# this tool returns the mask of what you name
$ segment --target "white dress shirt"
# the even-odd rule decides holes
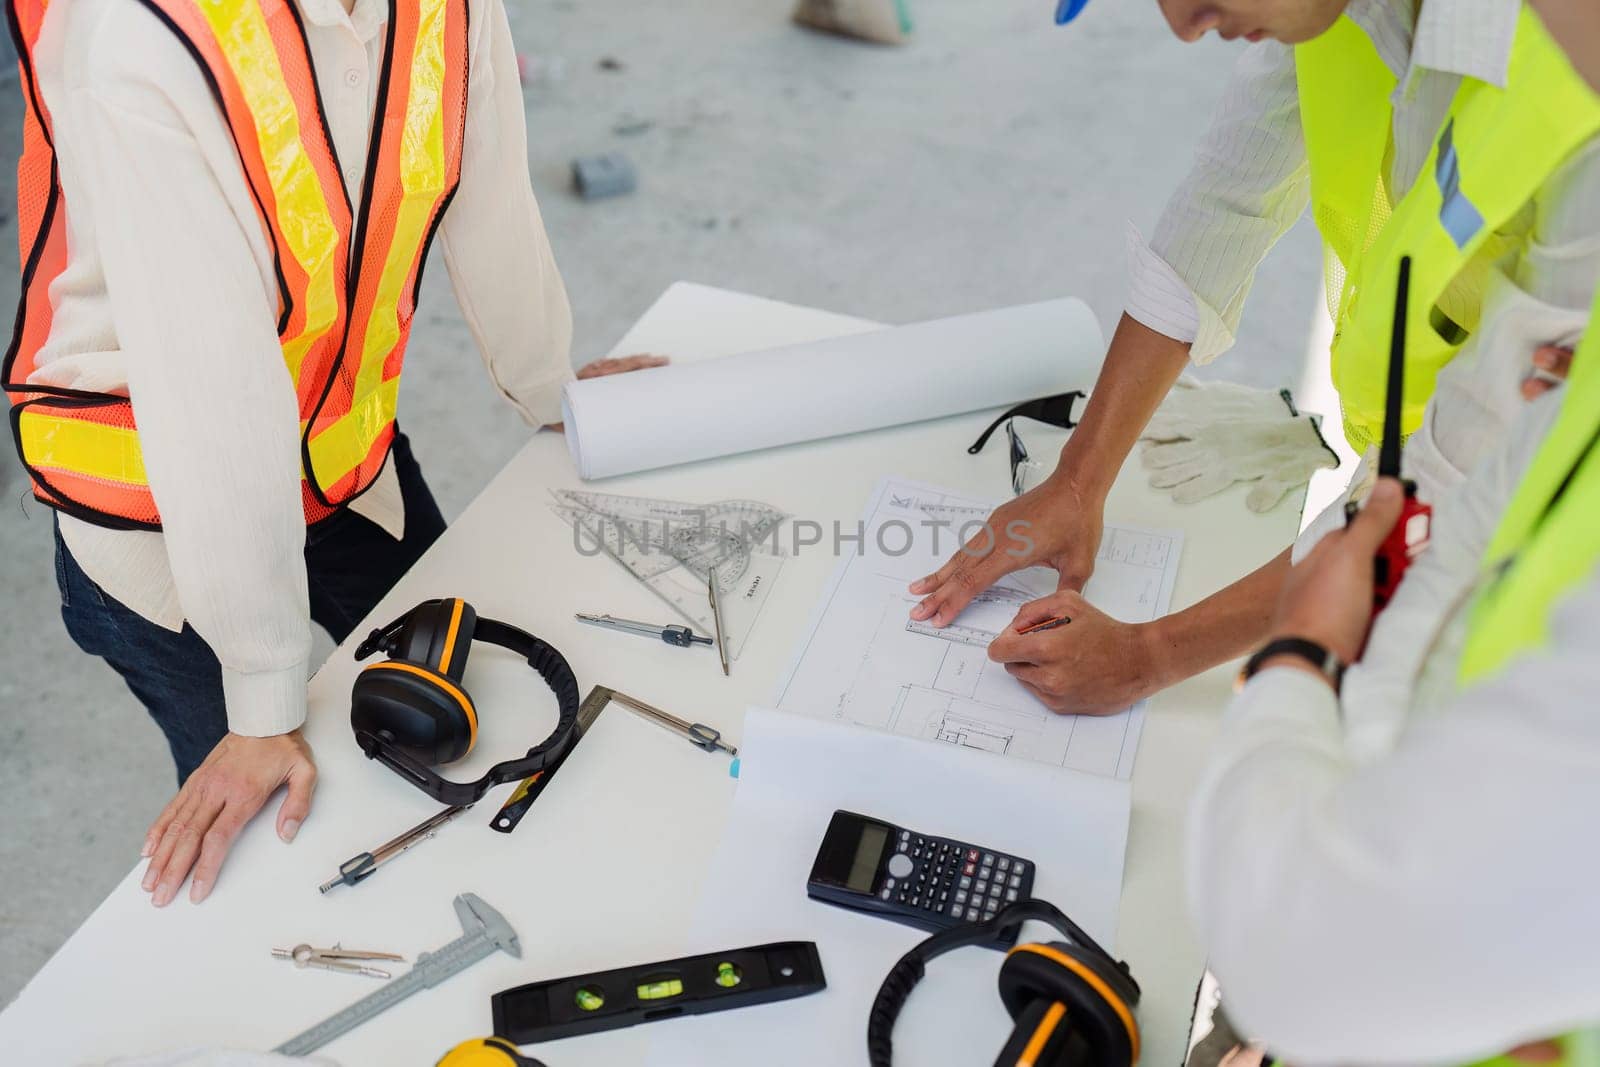
[[[1463,1063],[1600,1021],[1600,912],[1592,896],[1600,878],[1600,850],[1593,846],[1593,813],[1600,808],[1600,664],[1594,636],[1600,625],[1600,572],[1580,583],[1553,615],[1549,644],[1484,682],[1462,690],[1455,681],[1482,552],[1559,407],[1559,390],[1526,406],[1505,442],[1436,510],[1433,539],[1375,625],[1364,659],[1347,674],[1342,702],[1322,680],[1289,667],[1263,670],[1235,698],[1191,810],[1188,857],[1190,902],[1232,1019],[1289,1063]]]
[[[1246,49],[1211,126],[1197,150],[1195,165],[1169,202],[1149,243],[1131,231],[1129,315],[1158,332],[1191,344],[1191,359],[1203,365],[1231,347],[1258,265],[1309,206],[1310,186],[1292,47],[1268,40]],[[1424,0],[1418,13],[1412,0],[1352,0],[1346,13],[1371,39],[1378,54],[1397,78],[1388,187],[1398,201],[1416,180],[1464,76],[1503,87],[1521,5],[1517,0]],[[1592,143],[1574,155],[1505,231],[1530,232],[1536,225],[1548,246],[1502,264],[1506,274],[1540,300],[1587,308],[1600,261],[1600,146]]]
[[[52,119],[69,219],[69,264],[50,289],[56,316],[32,382],[130,395],[163,532],[108,530],[61,515],[62,536],[84,571],[109,594],[146,618],[176,630],[186,618],[220,659],[230,730],[255,736],[286,732],[303,722],[311,638],[305,568],[298,421],[293,388],[276,336],[278,294],[272,258],[225,122],[197,64],[174,34],[141,5],[114,0],[77,0],[49,6],[34,56],[41,92]],[[560,389],[570,375],[571,312],[529,181],[524,113],[514,50],[502,0],[471,0],[469,37],[470,77],[461,182],[440,227],[439,240],[459,304],[494,383],[530,424],[558,421]],[[388,8],[383,0],[294,0],[301,12],[332,139],[353,201],[360,201]],[[392,464],[352,507],[398,537],[405,517]],[[431,358],[413,343],[410,360]]]

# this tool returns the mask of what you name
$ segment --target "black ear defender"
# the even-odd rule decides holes
[[[1067,941],[1020,944],[1010,950],[999,974],[999,994],[1015,1025],[995,1062],[995,1067],[1132,1067],[1140,1055],[1140,1033],[1135,1015],[1141,992],[1125,963],[1117,961],[1054,905],[1038,900],[1027,900],[1008,906],[987,922],[961,926],[932,935],[901,958],[882,983],[870,1012],[867,1039],[870,1067],[892,1067],[892,1027],[930,961],[957,948],[979,945],[993,947],[1000,935],[1032,919],[1053,926]]]
[[[374,631],[356,648],[355,659],[363,660],[380,651],[390,658],[361,669],[352,688],[351,724],[358,744],[368,757],[379,760],[441,803],[457,805],[473,804],[495,785],[528,777],[556,760],[571,742],[579,705],[578,683],[568,663],[556,649],[518,627],[478,616],[471,606],[457,597],[426,601],[383,628]],[[442,778],[431,769],[463,758],[477,742],[478,712],[462,683],[472,641],[501,646],[524,658],[556,695],[560,716],[553,732],[521,757],[494,765],[476,782],[460,783]]]

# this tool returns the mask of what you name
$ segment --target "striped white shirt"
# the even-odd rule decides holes
[[[1292,47],[1268,40],[1245,51],[1189,173],[1168,204],[1149,242],[1131,232],[1129,316],[1167,336],[1190,343],[1193,361],[1205,364],[1231,347],[1256,270],[1268,252],[1308,208],[1310,189]],[[1521,5],[1517,0],[1425,0],[1417,13],[1413,0],[1352,0],[1346,13],[1371,39],[1378,54],[1400,82],[1394,92],[1393,147],[1388,184],[1397,200],[1414,184],[1464,76],[1503,87]],[[1531,295],[1546,302],[1587,308],[1600,268],[1594,245],[1600,238],[1600,154],[1593,143],[1575,155],[1530,204],[1518,228],[1537,229],[1538,248],[1523,263],[1505,264],[1507,273]]]

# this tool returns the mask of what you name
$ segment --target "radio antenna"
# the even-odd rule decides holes
[[[1405,354],[1411,257],[1405,256],[1400,259],[1388,373],[1386,402],[1378,472],[1380,476],[1399,477],[1401,470],[1401,428],[1404,393]]]

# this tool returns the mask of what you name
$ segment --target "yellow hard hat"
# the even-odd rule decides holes
[[[514,1045],[500,1037],[473,1038],[454,1047],[439,1060],[436,1067],[545,1067],[539,1061],[522,1056]]]

